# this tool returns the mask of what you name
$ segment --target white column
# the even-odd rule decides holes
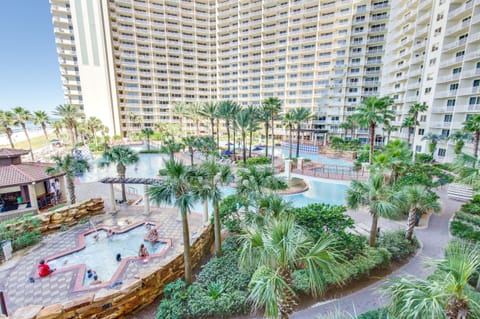
[[[110,192],[111,208],[111,212],[114,213],[117,211],[116,207],[115,194],[114,190],[114,186],[113,184],[109,184],[110,188]]]
[[[38,211],[39,207],[38,208],[37,196],[35,188],[35,182],[32,182],[34,183],[28,185],[29,196],[31,205],[31,207]]]
[[[304,158],[300,157],[297,160],[297,169],[302,170],[303,170],[303,166]]]
[[[149,188],[147,184],[145,184],[144,187],[144,199],[143,197],[144,205],[144,213],[145,215],[149,215],[150,213],[150,201],[148,191]]]
[[[286,159],[285,162],[285,173],[287,177],[287,180],[290,181],[291,177],[291,166],[292,160],[290,160]]]

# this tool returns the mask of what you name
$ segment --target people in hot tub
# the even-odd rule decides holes
[[[142,258],[148,257],[149,255],[149,253],[147,249],[143,243],[140,246],[138,256]]]
[[[152,245],[158,240],[158,232],[156,228],[152,228],[147,234],[147,240],[149,240]]]

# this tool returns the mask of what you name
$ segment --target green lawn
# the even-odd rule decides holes
[[[32,145],[32,147],[34,150],[45,146],[50,144],[45,140],[45,136],[42,135],[40,136],[30,138]],[[25,138],[25,140],[15,143],[15,148],[18,149],[24,149],[28,150],[29,148],[27,140]],[[4,145],[0,145],[0,148],[11,148],[9,143]],[[51,138],[56,138],[52,134]]]

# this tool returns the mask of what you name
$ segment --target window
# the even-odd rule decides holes
[[[442,129],[441,136],[445,138],[448,138],[450,131],[449,129]]]
[[[456,99],[448,99],[447,102],[447,106],[455,106],[456,102]]]
[[[421,152],[422,148],[421,145],[416,145],[415,149],[416,147],[416,152],[419,152],[417,153]]]
[[[480,79],[477,79],[473,81],[473,87],[479,87],[480,85]]]
[[[462,57],[465,53],[465,51],[460,51],[456,52],[455,56],[458,58],[458,57]]]
[[[480,104],[480,96],[475,96],[477,97],[470,97],[469,100],[469,105],[473,105]]]
[[[454,117],[450,114],[446,114],[445,116],[444,114],[444,122],[448,123],[451,122],[452,122],[452,117]]]
[[[442,148],[439,148],[438,152],[438,156],[441,157],[445,157],[446,153],[446,149]]]
[[[429,66],[431,66],[435,65],[436,61],[436,58],[434,58],[429,61]]]
[[[421,115],[420,118],[420,122],[426,122],[426,115]]]
[[[458,88],[459,84],[457,83],[452,83],[454,84],[450,84],[449,89],[451,91],[456,91]]]
[[[425,129],[421,128],[422,129],[418,129],[418,135],[421,136],[419,135],[424,135],[425,131]]]
[[[429,94],[430,93],[432,88],[430,87],[429,87],[425,89],[425,94]]]
[[[457,74],[461,72],[462,68],[460,67],[456,67],[458,68],[454,68],[452,71],[452,74]]]

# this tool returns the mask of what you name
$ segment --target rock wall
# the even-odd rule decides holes
[[[74,299],[60,304],[48,305],[30,305],[16,311],[10,318],[19,319],[41,319],[106,318],[111,319],[123,317],[126,314],[142,308],[153,302],[157,297],[161,295],[166,284],[184,276],[184,272],[183,251],[170,262],[159,269],[141,272],[133,279],[125,282],[116,288],[108,289],[101,289],[95,292],[88,293]],[[192,266],[196,267],[204,256],[208,253],[214,240],[213,230],[213,226],[209,225],[195,241],[192,245],[191,249],[192,259]]]
[[[42,212],[33,216],[41,221],[38,229],[43,233],[49,233],[61,228],[63,225],[71,227],[79,223],[84,218],[104,213],[104,201],[100,198],[93,198],[79,203],[62,207],[54,211]],[[22,224],[20,223],[13,223],[8,225],[6,229],[15,229],[22,230]]]

